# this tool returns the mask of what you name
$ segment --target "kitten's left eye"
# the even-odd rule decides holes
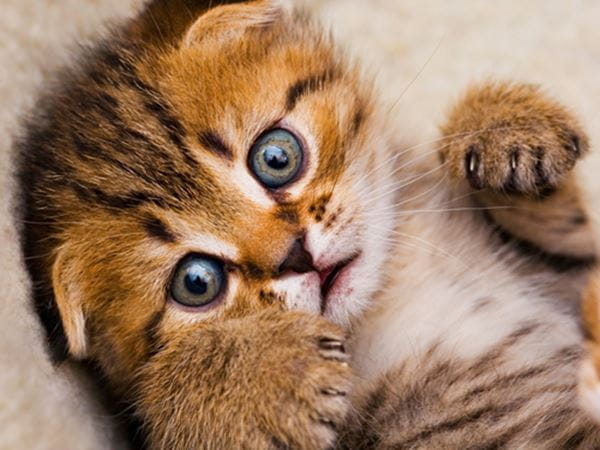
[[[302,166],[304,156],[301,144],[293,134],[283,129],[274,129],[262,135],[253,146],[249,158],[249,164],[256,177],[268,188],[277,189],[293,181],[298,174]]]

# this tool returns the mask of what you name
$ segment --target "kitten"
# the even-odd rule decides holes
[[[91,361],[111,390],[140,421],[149,448],[324,448],[336,444],[341,448],[596,446],[600,443],[599,431],[576,407],[575,375],[583,347],[577,324],[577,301],[596,255],[572,168],[589,147],[584,133],[571,114],[530,85],[490,84],[473,88],[449,114],[438,148],[400,150],[370,84],[309,17],[273,1],[225,2],[211,9],[207,0],[153,0],[141,14],[85,55],[78,68],[64,73],[30,122],[22,142],[21,183],[24,194],[24,246],[38,311],[58,356]]]

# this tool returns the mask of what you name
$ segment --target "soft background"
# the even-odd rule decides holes
[[[346,47],[365,61],[365,66],[378,77],[381,92],[391,106],[398,132],[411,142],[425,142],[434,139],[436,127],[448,105],[468,83],[489,76],[531,81],[543,84],[551,94],[568,103],[580,116],[595,143],[600,146],[600,2],[593,0],[506,0],[499,2],[481,0],[297,0],[310,6],[330,25]],[[107,417],[95,403],[80,379],[69,368],[53,369],[44,351],[40,329],[29,307],[28,286],[17,244],[17,229],[10,214],[13,195],[11,173],[11,141],[19,116],[32,105],[37,91],[51,72],[70,59],[77,41],[96,38],[108,21],[131,14],[141,0],[0,0],[0,448],[53,449],[98,449],[116,446]],[[589,194],[595,219],[600,221],[600,148],[582,167],[582,176]]]

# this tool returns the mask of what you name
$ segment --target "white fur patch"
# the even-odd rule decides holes
[[[292,310],[298,310],[316,314],[320,314],[321,305],[320,294],[320,282],[318,274],[314,272],[303,274],[291,274],[276,280],[271,283],[271,287],[275,293],[279,294],[285,297],[285,302],[287,307]]]

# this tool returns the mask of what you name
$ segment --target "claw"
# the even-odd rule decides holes
[[[483,187],[481,179],[478,174],[480,166],[480,157],[475,146],[470,146],[465,159],[467,173],[467,177],[472,187],[476,189],[480,189]]]
[[[317,420],[317,421],[326,426],[330,428],[335,431],[337,430],[337,424],[332,420],[327,418],[321,417],[320,416]]]
[[[346,392],[342,391],[332,388],[326,388],[321,391],[324,395],[333,396],[346,396],[347,394]]]
[[[571,148],[573,152],[577,155],[581,154],[581,143],[580,138],[576,135],[571,135],[570,140]]]
[[[511,168],[514,173],[516,171],[518,167],[519,155],[519,151],[520,150],[516,149],[512,152],[511,157]]]
[[[469,171],[470,173],[474,173],[477,167],[477,155],[473,152],[469,154]]]
[[[344,344],[340,341],[335,339],[327,338],[321,338],[319,342],[319,345],[322,349],[327,350],[336,350],[341,352],[344,353],[346,352]]]

